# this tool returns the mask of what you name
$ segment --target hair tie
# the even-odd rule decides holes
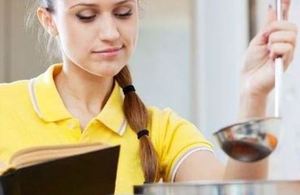
[[[123,87],[123,92],[125,95],[131,92],[135,92],[135,89],[133,85],[130,85]]]
[[[149,131],[147,129],[144,129],[140,130],[137,134],[137,138],[139,139],[144,136],[149,136]]]

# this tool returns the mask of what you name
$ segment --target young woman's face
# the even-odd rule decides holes
[[[60,45],[62,49],[64,59],[80,67],[86,71],[92,74],[104,77],[111,77],[116,75],[128,62],[129,58],[133,52],[135,46],[138,33],[138,4],[137,0],[55,0],[55,10],[53,14],[54,19],[59,36]]]

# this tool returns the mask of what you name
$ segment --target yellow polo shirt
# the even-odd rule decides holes
[[[116,189],[116,194],[121,193],[131,193],[133,190],[133,185],[138,185],[143,184],[144,180],[139,157],[139,142],[135,132],[131,130],[122,111],[123,95],[120,87],[116,84],[109,98],[102,111],[92,119],[83,131],[80,127],[79,121],[70,114],[66,108],[57,90],[53,79],[61,70],[61,64],[57,64],[52,66],[44,73],[35,78],[28,80],[17,81],[12,83],[0,85],[0,161],[8,162],[10,157],[18,150],[34,146],[68,144],[94,142],[100,142],[113,145],[117,144],[121,145],[120,155],[117,174]],[[173,180],[176,172],[181,162],[190,154],[194,151],[201,150],[211,150],[211,145],[202,135],[194,125],[176,115],[172,110],[168,109],[161,110],[154,107],[148,107],[149,115],[151,119],[149,123],[150,136],[159,157],[160,169],[161,175],[163,180],[169,182]]]

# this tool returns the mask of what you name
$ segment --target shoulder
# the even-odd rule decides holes
[[[180,119],[183,120],[183,118],[178,115],[175,111],[168,107],[164,108],[159,108],[154,106],[150,106],[148,107],[147,108],[148,112],[150,117],[151,117],[151,120],[154,120],[160,119],[161,123],[163,118],[163,120],[168,120],[172,118],[180,120]],[[153,122],[155,121],[151,121]]]
[[[0,86],[0,102],[1,106],[9,105],[10,107],[12,104],[16,105],[25,101],[28,101],[29,99],[28,85],[29,81],[27,80],[18,80],[20,81],[16,81],[9,83],[1,83]]]
[[[169,108],[162,109],[155,107],[148,107],[149,118],[149,127],[151,134],[152,140],[154,144],[159,146],[167,144],[171,144],[173,142],[179,143],[180,142],[184,143],[193,140],[196,142],[206,142],[205,138],[197,127],[192,123],[186,119],[177,114],[176,112]]]
[[[4,83],[0,84],[0,133],[1,135],[5,134],[9,130],[17,129],[16,128],[21,122],[22,116],[24,116],[28,115],[28,111],[30,108],[31,104],[29,96],[28,87],[28,81],[24,80],[20,81],[16,81],[11,83]]]
[[[5,93],[15,93],[19,90],[25,89],[26,88],[27,90],[28,86],[28,82],[30,81],[26,80],[17,80],[19,81],[15,81],[10,83],[0,83],[0,92],[2,96],[4,92]]]
[[[189,121],[178,115],[176,112],[169,108],[161,109],[154,107],[149,107],[148,110],[149,114],[150,122],[149,128],[151,133],[150,136],[153,144],[159,157],[160,161],[160,167],[162,175],[165,181],[173,181],[174,175],[178,167],[183,159],[190,154],[195,151],[202,150],[212,150],[212,144],[205,138],[197,127]]]
[[[150,106],[148,107],[147,108],[148,112],[150,119],[151,117],[151,122],[155,122],[155,120],[159,119],[168,120],[168,118],[172,115],[176,115],[176,113],[170,108],[159,108],[154,106]]]
[[[185,125],[192,125],[193,127],[193,124],[184,118],[180,116],[180,115],[170,108],[164,108],[162,109],[157,107],[151,106],[149,108],[148,106],[148,111],[150,120],[150,124],[152,128],[159,127],[162,129],[166,130],[171,128],[172,129],[176,128],[176,126]]]

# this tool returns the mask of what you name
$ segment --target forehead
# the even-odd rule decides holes
[[[60,5],[64,6],[69,8],[77,6],[101,6],[99,7],[108,6],[112,6],[125,3],[128,2],[135,3],[139,0],[56,0],[57,4]]]

